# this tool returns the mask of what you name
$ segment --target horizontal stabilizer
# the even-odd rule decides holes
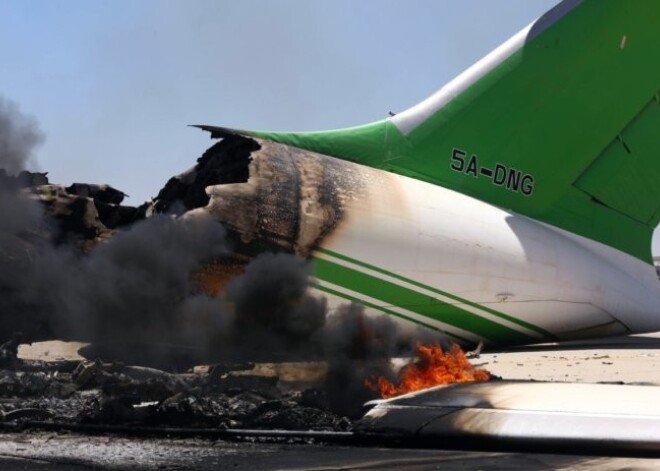
[[[190,127],[194,127],[211,133],[211,138],[216,139],[228,137],[234,135],[242,135],[249,136],[253,134],[249,131],[241,130],[232,128],[215,126],[203,125],[190,125]]]
[[[587,451],[601,454],[634,453],[660,453],[660,387],[604,384],[527,382],[521,381],[493,381],[477,383],[464,383],[432,388],[376,403],[357,426],[356,433],[366,436],[402,441],[407,445],[439,448],[455,446],[466,447],[506,447],[510,449],[538,450],[542,448],[558,451],[581,452]]]

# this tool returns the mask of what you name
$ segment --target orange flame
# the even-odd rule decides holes
[[[378,392],[383,399],[392,397],[439,385],[461,382],[486,381],[490,379],[490,375],[486,370],[477,368],[470,364],[464,353],[458,345],[454,344],[447,353],[438,345],[427,345],[417,344],[417,358],[403,368],[399,374],[398,386],[392,383],[383,377],[370,377],[365,380],[365,387]]]
[[[193,292],[198,293],[202,293],[212,297],[217,296],[223,292],[228,282],[234,277],[241,273],[243,269],[243,265],[226,263],[212,263],[199,268],[192,276],[194,284]]]

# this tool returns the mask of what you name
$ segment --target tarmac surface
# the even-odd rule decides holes
[[[26,436],[0,434],[0,470],[66,470],[70,469],[149,470],[163,469],[176,470],[190,469],[205,470],[231,469],[240,470],[387,470],[403,469],[415,471],[430,470],[538,470],[562,469],[583,470],[660,469],[660,459],[638,458],[612,458],[525,453],[474,452],[443,450],[392,449],[342,446],[275,444],[194,440],[124,438],[111,436],[84,436],[73,434],[34,433]]]
[[[35,431],[18,434],[0,434],[0,470],[48,470],[83,469],[134,470],[171,469],[338,470],[382,470],[403,469],[414,470],[457,469],[503,470],[507,469],[534,470],[563,469],[586,470],[643,470],[660,469],[660,457],[607,457],[607,449],[603,449],[603,456],[585,456],[547,453],[536,453],[532,450],[518,450],[511,452],[405,449],[319,444],[266,443],[255,441],[234,442],[205,439],[140,438],[111,435],[81,435],[73,433]],[[517,348],[504,352],[486,352],[472,362],[506,379],[583,382],[619,382],[629,384],[660,384],[660,333],[647,335],[564,344]],[[21,356],[35,358],[71,358],[78,346],[56,342],[21,348]]]
[[[483,354],[471,362],[476,366],[480,366],[497,375],[510,380],[527,380],[595,383],[600,382],[622,382],[628,384],[649,384],[660,385],[660,333],[564,343],[522,347],[500,352]]]

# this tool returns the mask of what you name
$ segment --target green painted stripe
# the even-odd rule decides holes
[[[435,288],[416,281],[388,271],[376,266],[351,258],[339,253],[323,248],[318,248],[317,251],[354,264],[383,274],[400,280],[410,284],[433,292],[486,312],[536,332],[548,339],[555,339],[555,336],[549,332],[535,325],[477,303],[468,300],[447,292]]]
[[[412,322],[418,325],[438,331],[455,339],[461,342],[473,345],[474,341],[465,338],[456,334],[447,331],[430,324],[426,324],[417,320],[386,308],[350,295],[341,292],[325,286],[317,285],[314,288],[326,293],[351,301],[372,309],[380,311],[386,314],[398,317]]]
[[[321,279],[366,295],[372,298],[378,299],[391,306],[398,306],[422,315],[476,334],[482,337],[496,342],[519,343],[537,342],[537,339],[497,323],[461,309],[455,305],[441,302],[437,299],[337,264],[318,258],[314,258],[316,276]]]

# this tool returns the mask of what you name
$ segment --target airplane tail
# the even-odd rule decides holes
[[[660,29],[656,26],[660,13],[660,2],[653,0],[565,0],[427,99],[402,113],[374,123],[341,130],[302,133],[238,131],[245,134],[261,137],[437,184],[602,243],[650,263],[651,232],[660,221],[660,83]],[[231,130],[204,126],[218,135]]]

